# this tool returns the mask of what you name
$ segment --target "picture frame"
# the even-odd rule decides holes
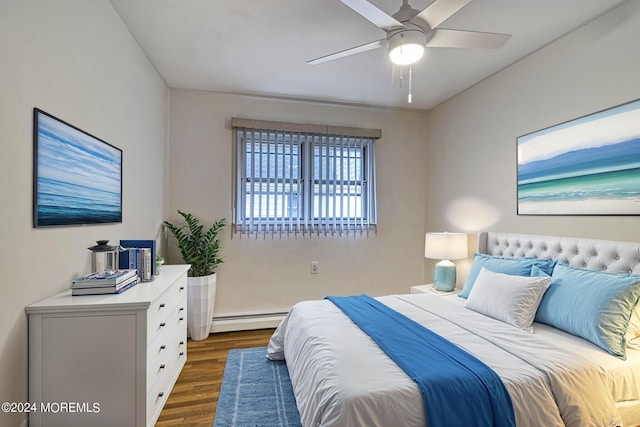
[[[517,137],[517,215],[640,215],[640,100],[635,100],[531,133]]]
[[[34,150],[33,161],[33,224],[34,228],[45,227],[117,223],[122,223],[122,150],[38,108],[34,108],[33,133]]]

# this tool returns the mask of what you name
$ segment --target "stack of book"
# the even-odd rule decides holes
[[[72,281],[72,295],[88,295],[111,294],[119,294],[136,285],[140,281],[136,269],[122,269],[116,270],[95,272],[78,278]]]

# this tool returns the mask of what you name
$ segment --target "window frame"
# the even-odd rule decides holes
[[[246,235],[287,234],[330,234],[368,233],[377,229],[375,186],[375,142],[381,135],[381,130],[292,124],[241,119],[232,119],[234,164],[233,215],[233,234]],[[280,185],[286,188],[289,183],[289,193],[297,198],[297,214],[278,215],[279,199],[283,205],[287,192],[277,192]],[[359,198],[361,208],[359,217],[351,216],[351,189],[355,186],[360,186],[359,192],[354,197]],[[361,169],[358,177],[345,176],[345,161],[349,175],[352,161],[356,157],[360,158],[354,166]],[[256,147],[259,143],[260,178],[255,176]],[[272,155],[277,169],[282,164],[282,178],[276,170],[275,177],[270,177]],[[259,194],[259,217],[247,214],[255,211],[255,194]],[[269,195],[274,195],[275,214],[270,214]],[[294,151],[297,151],[297,173],[293,175],[292,170]],[[267,177],[263,173],[263,155],[267,156]],[[350,134],[342,135],[330,133],[337,130],[351,130]],[[284,173],[284,160],[289,157],[289,174]],[[267,195],[266,215],[263,215],[262,198]],[[361,153],[353,158],[350,154],[354,148]],[[338,150],[342,153],[347,150],[347,157],[334,155]],[[349,205],[346,217],[343,213],[345,202]],[[316,211],[316,196],[321,200]],[[333,212],[329,215],[329,205],[333,205]],[[260,192],[254,192],[257,181]],[[252,153],[250,167],[248,153]],[[273,193],[269,190],[270,186],[276,189]],[[251,168],[252,173],[248,174],[247,168]],[[268,187],[264,192],[263,183]],[[341,170],[337,172],[338,162]],[[253,148],[248,151],[249,143]],[[282,153],[278,149],[282,144]],[[326,209],[324,216],[321,209]],[[339,210],[342,215],[336,215]]]

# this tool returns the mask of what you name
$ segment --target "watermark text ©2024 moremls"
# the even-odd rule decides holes
[[[34,413],[38,412],[45,413],[100,413],[100,403],[96,402],[3,402],[1,405],[1,411],[5,413]]]

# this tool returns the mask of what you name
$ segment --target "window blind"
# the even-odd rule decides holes
[[[344,132],[350,129],[355,135],[329,134],[329,127],[310,125],[295,125],[287,126],[274,122],[258,122],[263,128],[248,128],[239,125],[247,122],[232,121],[234,134],[235,167],[233,228],[235,234],[254,236],[329,235],[365,234],[376,230],[375,149],[375,136],[379,137],[381,131],[353,128],[339,128]]]

